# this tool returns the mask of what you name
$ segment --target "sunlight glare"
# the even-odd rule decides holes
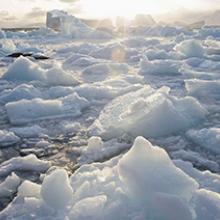
[[[131,0],[127,1],[123,0],[84,0],[82,4],[84,4],[82,6],[84,9],[84,13],[92,17],[104,17],[109,17],[114,18],[118,16],[122,16],[126,18],[132,18],[137,14],[143,13],[146,14],[156,14],[165,13],[172,9],[172,1],[156,0],[158,1],[152,0]]]

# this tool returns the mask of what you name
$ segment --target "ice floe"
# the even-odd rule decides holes
[[[91,134],[100,136],[107,138],[118,137],[124,133],[128,133],[134,136],[142,135],[146,137],[156,137],[169,135],[189,128],[206,117],[207,111],[201,106],[197,100],[191,97],[187,97],[179,99],[169,95],[169,88],[164,87],[158,90],[155,90],[150,87],[145,86],[144,88],[137,91],[126,94],[115,99],[111,103],[107,104],[96,120],[89,129]]]

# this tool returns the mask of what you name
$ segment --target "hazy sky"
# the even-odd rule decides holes
[[[168,12],[172,12],[181,8],[187,10],[195,11],[206,10],[210,10],[220,9],[220,0],[0,0],[0,23],[2,27],[13,26],[24,26],[28,24],[36,23],[40,23],[44,22],[46,13],[47,10],[56,9],[62,9],[75,14],[82,17],[105,17],[103,16],[113,17],[118,15],[120,16],[131,17],[138,13],[148,13],[154,15],[163,14]]]

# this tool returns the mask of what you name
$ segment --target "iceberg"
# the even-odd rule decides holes
[[[191,97],[177,98],[169,95],[169,88],[164,87],[158,90],[153,90],[150,86],[146,86],[142,89],[128,93],[115,99],[104,107],[99,116],[90,127],[89,130],[90,134],[94,136],[101,136],[106,139],[110,139],[114,137],[118,137],[124,133],[128,133],[134,136],[155,137],[165,136],[173,134],[177,132],[186,130],[205,118],[207,111],[200,104],[197,100]]]

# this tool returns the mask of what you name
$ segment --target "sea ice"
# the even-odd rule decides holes
[[[11,123],[14,124],[24,124],[29,122],[34,121],[45,119],[50,119],[56,117],[60,118],[61,117],[66,117],[70,116],[75,117],[80,115],[82,110],[88,107],[88,101],[84,98],[80,97],[76,92],[65,97],[59,99],[53,100],[31,99],[33,100],[19,100],[21,101],[7,103],[6,106],[7,114]]]
[[[21,139],[12,132],[13,131],[0,130],[0,147],[4,147],[12,145],[18,143],[20,140]]]
[[[53,67],[52,68],[48,70],[42,69],[39,65],[24,57],[20,57],[15,60],[15,62],[10,65],[7,71],[3,74],[2,79],[4,79],[10,81],[22,81],[20,82],[28,81],[26,82],[33,81],[41,81],[53,86],[59,85],[63,85],[67,86],[71,85],[75,85],[78,83],[72,75],[68,73],[63,71],[61,67],[57,66]]]
[[[206,149],[215,153],[220,154],[220,128],[216,128],[212,127],[213,128],[204,128],[200,130],[191,130],[187,132],[187,136],[196,144]]]
[[[205,188],[201,188],[197,182],[185,173],[172,162],[165,150],[153,145],[148,141],[142,137],[137,137],[131,149],[121,157],[115,158],[104,163],[95,163],[88,165],[83,165],[69,178],[67,172],[62,169],[57,169],[46,175],[41,186],[25,181],[19,188],[18,195],[9,206],[0,213],[0,218],[6,219],[10,216],[17,220],[20,219],[29,219],[31,215],[39,219],[54,219],[87,220],[91,219],[96,220],[110,220],[114,219],[127,220],[141,219],[198,220],[205,220],[207,216],[209,220],[214,220],[218,218],[220,211],[218,203],[220,203],[219,194]],[[191,169],[185,165],[181,165],[188,171]],[[33,188],[34,192],[30,192],[29,188]],[[96,141],[100,142],[96,137]]]
[[[197,40],[186,40],[180,43],[181,44],[176,45],[176,48],[175,49],[180,52],[184,54],[187,58],[192,57],[200,57],[200,58],[204,56],[205,52],[204,48],[203,47],[199,41]]]
[[[191,97],[187,97],[179,99],[169,95],[169,88],[164,87],[158,90],[155,90],[148,86],[146,86],[142,89],[128,93],[115,99],[104,107],[99,116],[89,129],[91,135],[99,136],[100,135],[107,140],[113,137],[118,137],[124,133],[128,133],[134,136],[156,137],[169,135],[189,128],[204,118],[207,112],[199,103],[198,101]]]
[[[65,170],[59,169],[51,173],[51,175],[46,176],[41,187],[41,195],[45,202],[50,206],[56,210],[57,209],[64,209],[68,206],[67,205],[71,203],[73,194],[73,189],[71,188],[67,172]]]
[[[181,66],[181,63],[177,61],[169,60],[159,60],[149,61],[147,57],[145,57],[141,60],[140,67],[140,73],[144,75],[146,74],[153,75],[167,76],[172,75],[178,75],[180,74],[179,70]]]
[[[35,155],[31,154],[25,157],[15,157],[7,161],[3,162],[0,166],[0,176],[5,176],[9,174],[14,171],[28,171],[43,172],[47,170],[50,166],[51,165],[50,162],[41,160],[38,159]]]

